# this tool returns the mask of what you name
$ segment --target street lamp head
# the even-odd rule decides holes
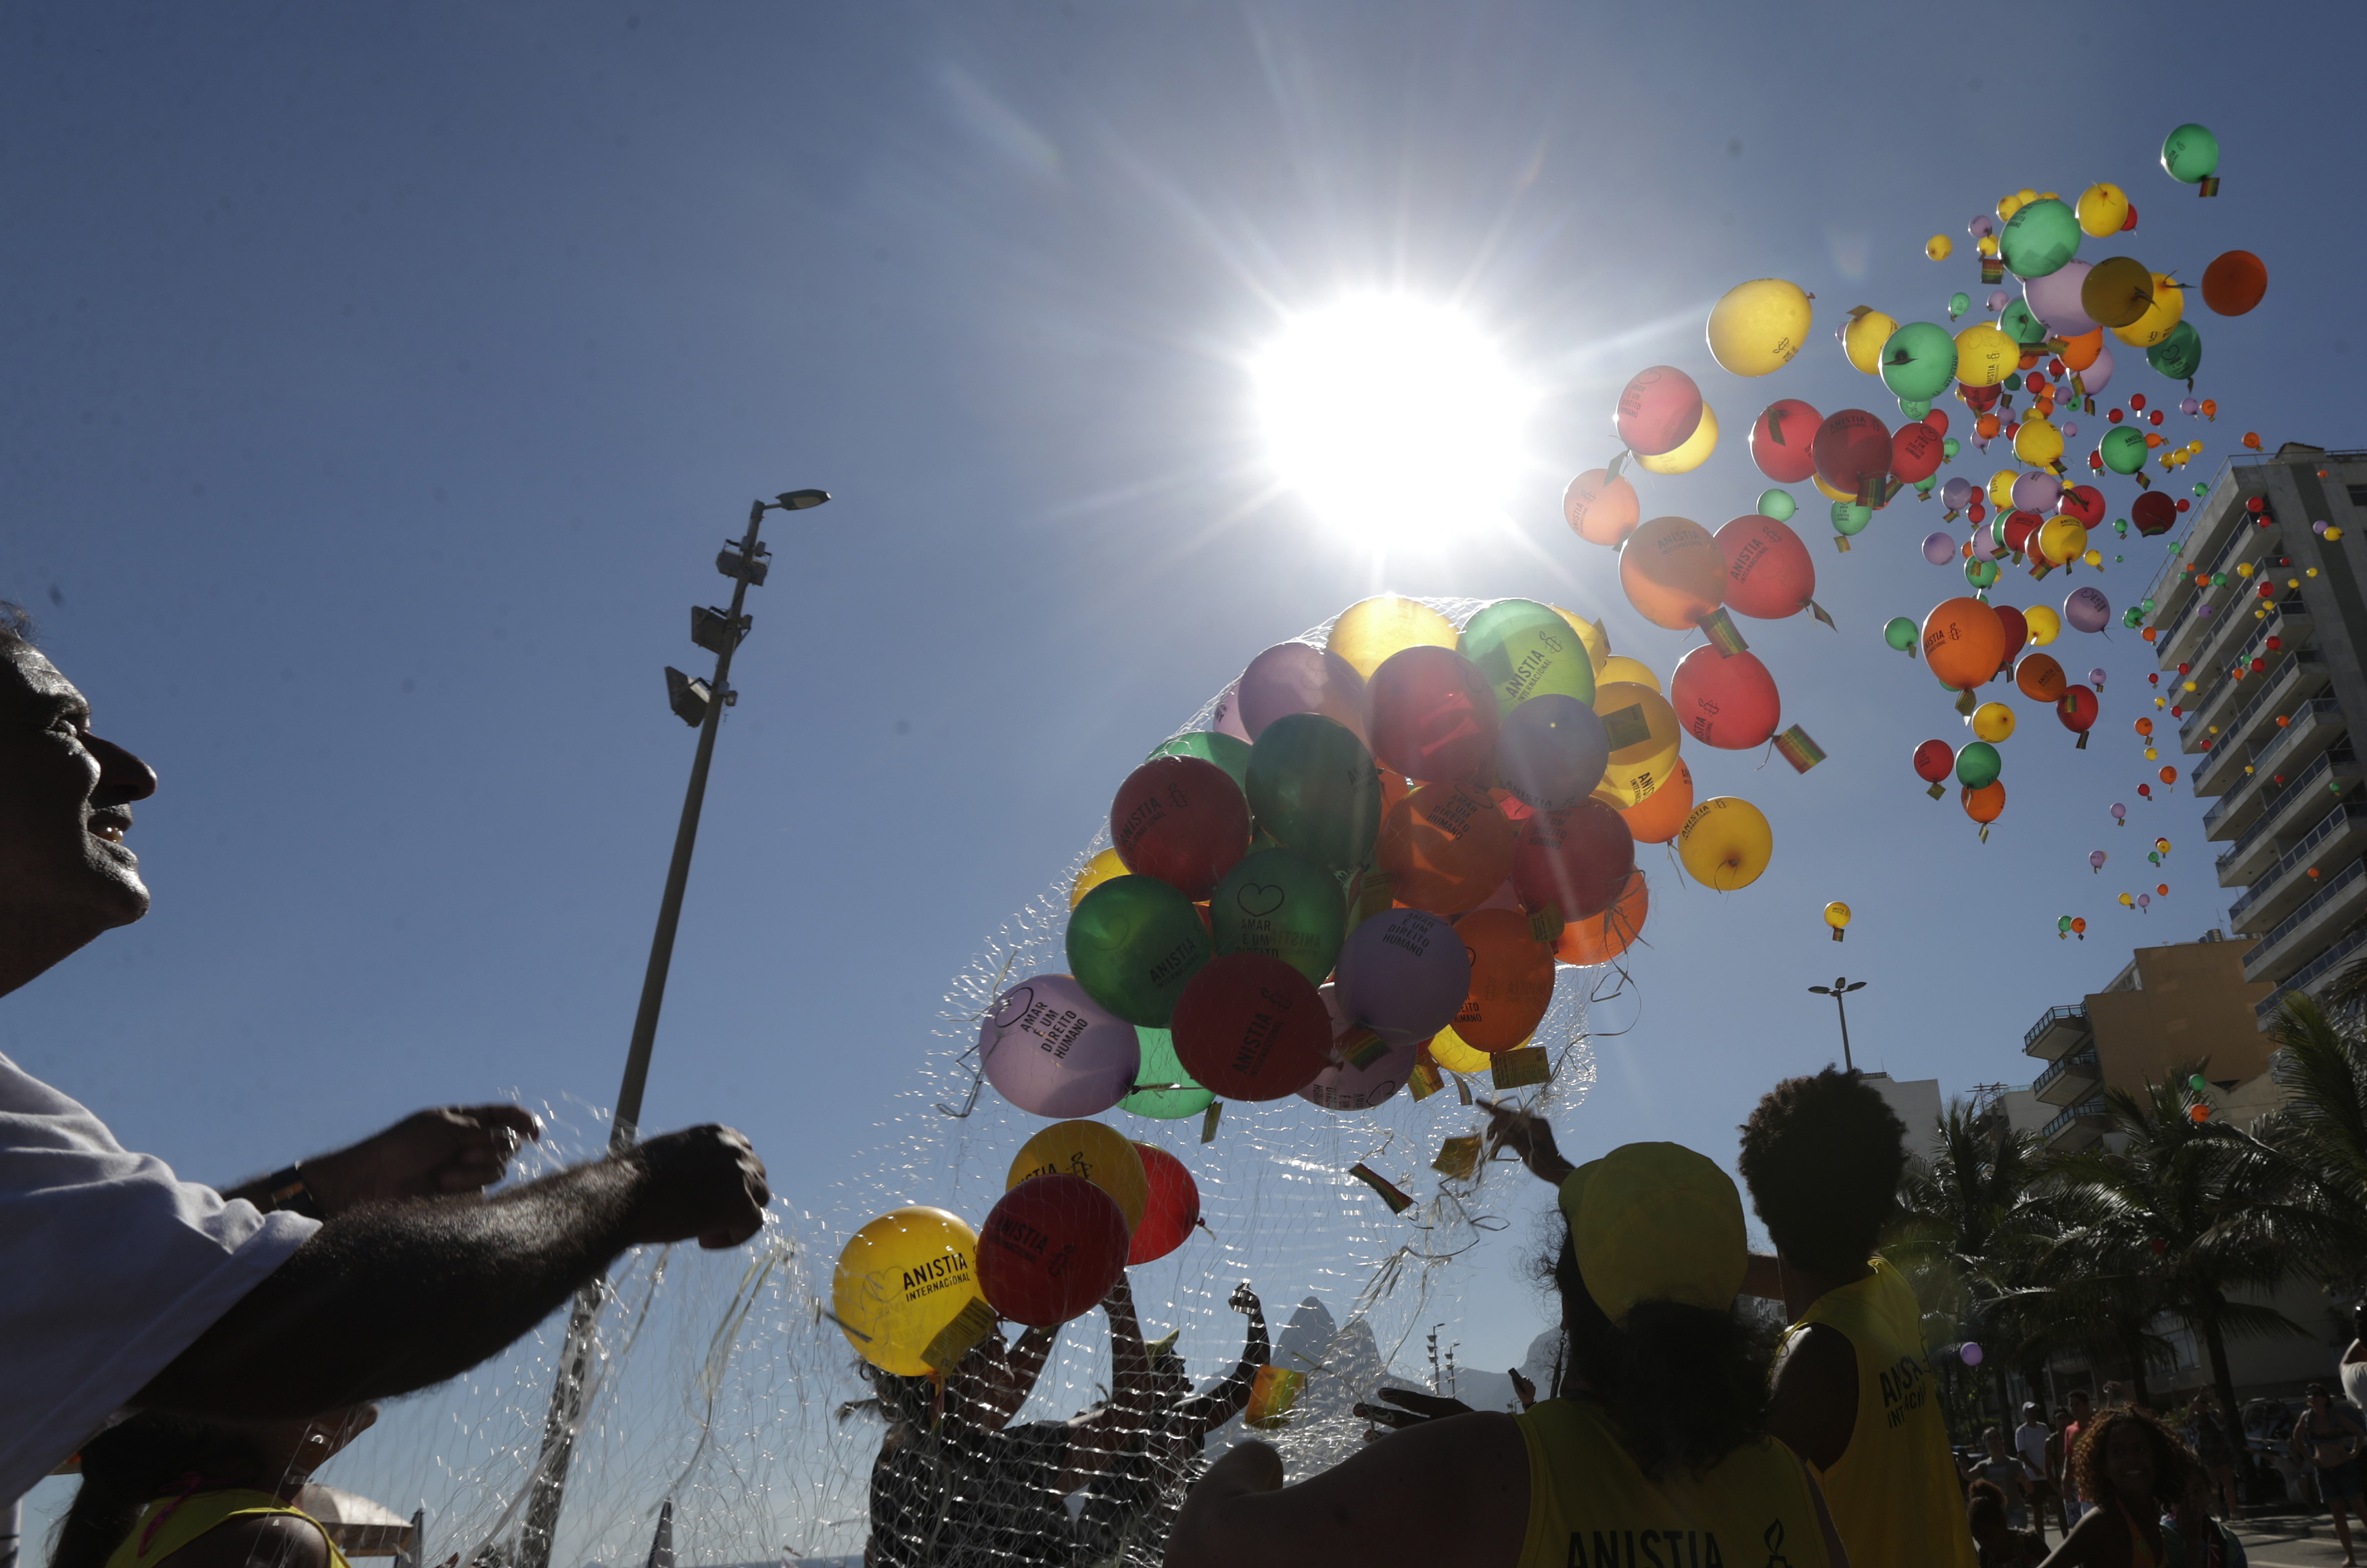
[[[1861,981],[1848,984],[1843,989],[1847,992],[1853,992],[1865,987],[1867,982]]]
[[[776,504],[783,510],[794,511],[809,509],[822,504],[832,499],[828,491],[816,489],[804,489],[782,493],[776,497]]]
[[[1832,987],[1822,986],[1812,986],[1806,988],[1813,994],[1827,995],[1835,995]]]

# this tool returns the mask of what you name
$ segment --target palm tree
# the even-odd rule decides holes
[[[2330,1013],[2306,996],[2287,997],[2271,1033],[2280,1050],[2276,1075],[2291,1094],[2287,1104],[2256,1121],[2251,1133],[2271,1153],[2276,1202],[2261,1216],[2319,1280],[2359,1292],[2367,1248],[2367,1028],[2355,1003]],[[2367,997],[2367,976],[2354,972],[2362,997]]]

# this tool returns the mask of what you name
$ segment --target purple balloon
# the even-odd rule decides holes
[[[1984,523],[1974,527],[1969,542],[1973,558],[1989,561],[1999,560],[2007,553],[2004,546],[1998,541],[1993,523]]]
[[[2044,472],[2029,472],[2013,480],[2010,494],[2015,508],[2043,514],[2052,512],[2062,491],[2061,481],[2053,474]]]
[[[2136,902],[2141,910],[2148,908],[2152,898],[2152,895],[2148,893],[2141,893],[2136,896]]]
[[[1345,1010],[1352,1019],[1393,1035],[1426,1038],[1452,1023],[1469,991],[1470,962],[1468,951],[1447,921],[1420,909],[1401,908],[1381,912],[1362,922],[1347,937],[1334,971]]]
[[[2096,358],[2088,367],[2077,373],[2085,394],[2091,397],[2098,395],[2110,381],[2114,371],[2114,357],[2108,344],[2101,345]]]
[[[2099,691],[2104,686],[2107,673],[2101,667],[2090,669],[2087,675],[2087,683]]]
[[[1940,493],[1943,502],[1950,510],[1962,510],[1976,491],[1971,480],[1960,476],[1950,478],[1942,486]]]
[[[1927,536],[1921,546],[1922,554],[1929,563],[1945,566],[1957,556],[1957,545],[1952,535],[1944,531],[1935,531]]]
[[[1990,237],[1997,232],[1997,223],[1993,217],[1986,212],[1976,215],[1967,224],[1967,232],[1976,239]]]
[[[2092,265],[2089,263],[2073,259],[2045,276],[2023,279],[2023,296],[2029,310],[2058,337],[2078,337],[2095,330],[2098,324],[2087,315],[2080,300],[2083,283]]]
[[[1501,722],[1496,760],[1501,783],[1523,803],[1536,810],[1562,810],[1585,801],[1602,782],[1609,761],[1611,747],[1603,722],[1590,705],[1564,694],[1547,693],[1519,703]]]
[[[1217,700],[1211,716],[1211,728],[1216,732],[1225,734],[1247,742],[1251,739],[1240,719],[1239,683],[1238,679]]]
[[[2100,873],[2108,857],[2106,852],[2099,850],[2091,852],[2088,858],[2092,871]]]
[[[1961,1359],[1967,1366],[1979,1366],[1984,1359],[1984,1353],[1981,1346],[1974,1342],[1966,1342],[1962,1345],[1960,1351]]]
[[[2115,803],[2110,808],[2110,814],[2118,821],[2124,819],[2126,813],[2126,808],[2124,805],[2120,803]]]
[[[1392,1097],[1411,1072],[1422,1044],[1422,1038],[1409,1036],[1391,1043],[1378,1055],[1361,1067],[1343,1060],[1336,1062],[1298,1091],[1300,1097],[1330,1111],[1372,1110]],[[1335,987],[1327,985],[1319,989],[1332,1020],[1334,1046],[1352,1026],[1343,1015]]]
[[[2073,422],[2066,421],[2061,423],[2060,428],[2061,433],[2067,440],[2078,436],[2078,425]]]
[[[1274,720],[1296,713],[1312,713],[1334,720],[1362,739],[1365,734],[1363,715],[1365,682],[1343,657],[1302,642],[1286,642],[1269,649],[1253,659],[1238,682],[1240,716],[1248,738],[1253,741]]]
[[[2179,405],[2180,412],[2184,414],[2194,415],[2200,412],[2200,401],[2191,396],[2181,400]]]
[[[2082,586],[2068,594],[2063,603],[2062,610],[2065,622],[2084,634],[2101,632],[2108,623],[2111,607],[2108,598],[2097,587]]]
[[[1040,974],[1003,991],[980,1024],[979,1043],[984,1075],[1003,1098],[1023,1111],[1053,1119],[1089,1117],[1109,1109],[1132,1090],[1140,1066],[1139,1042],[1134,1025],[1118,1019],[1090,999],[1073,976]]]
[[[1986,310],[1992,314],[2000,311],[2011,302],[2012,296],[2010,291],[1999,289],[1991,292],[1987,298]]]

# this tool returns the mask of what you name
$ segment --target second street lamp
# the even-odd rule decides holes
[[[1832,986],[1813,986],[1807,988],[1811,993],[1831,996],[1836,1002],[1839,1012],[1845,1068],[1854,1072],[1847,1032],[1845,998],[1848,993],[1863,988],[1867,982],[1850,982],[1843,976],[1836,979]]]

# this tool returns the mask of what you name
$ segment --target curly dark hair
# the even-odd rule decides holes
[[[1782,1254],[1819,1273],[1848,1274],[1863,1265],[1895,1211],[1897,1184],[1907,1162],[1904,1123],[1860,1074],[1829,1066],[1815,1076],[1783,1079],[1761,1100],[1741,1130],[1739,1165],[1757,1213]]]
[[[2179,1506],[2184,1495],[2190,1472],[2200,1470],[2199,1461],[2180,1438],[2150,1412],[2132,1407],[2115,1407],[2101,1412],[2084,1427],[2069,1463],[2082,1498],[2100,1501],[2117,1495],[2107,1474],[2105,1456],[2111,1434],[2122,1425],[2134,1424],[2146,1434],[2155,1464],[2154,1497],[2166,1510]]]
[[[2010,1524],[2010,1512],[2004,1490],[1995,1483],[1984,1479],[1973,1482],[1968,1489],[1967,1525],[1977,1538],[1986,1528],[2004,1528]]]
[[[1735,1310],[1720,1313],[1665,1300],[1640,1302],[1628,1312],[1625,1325],[1613,1324],[1588,1291],[1566,1226],[1551,1270],[1562,1304],[1569,1370],[1584,1381],[1591,1396],[1609,1410],[1638,1467],[1650,1478],[1675,1468],[1699,1474],[1762,1434],[1770,1399],[1773,1343],[1762,1327]]]
[[[0,654],[17,647],[33,647],[35,642],[34,625],[29,615],[20,605],[0,599]]]
[[[199,1482],[202,1489],[235,1485],[268,1488],[265,1458],[249,1434],[193,1418],[153,1411],[137,1415],[85,1443],[81,1450],[80,1484],[73,1503],[52,1534],[50,1568],[101,1568],[132,1529],[146,1504]]]

